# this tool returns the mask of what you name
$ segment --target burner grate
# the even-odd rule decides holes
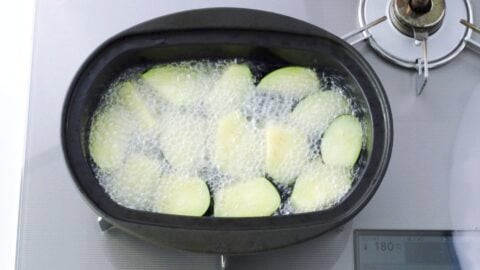
[[[427,83],[429,75],[429,69],[445,64],[457,56],[466,47],[480,53],[480,44],[471,39],[472,31],[479,32],[479,27],[474,25],[472,9],[469,0],[459,0],[449,1],[447,6],[443,0],[360,0],[359,13],[360,28],[343,38],[350,38],[357,34],[363,34],[362,37],[350,43],[355,44],[366,39],[375,51],[390,62],[399,66],[408,68],[415,69],[416,83],[415,87],[417,95],[421,94]]]

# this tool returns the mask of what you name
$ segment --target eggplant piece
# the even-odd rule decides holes
[[[220,170],[234,177],[242,177],[263,176],[265,169],[265,158],[264,151],[262,147],[262,135],[258,129],[244,117],[239,111],[228,114],[219,120],[217,125],[214,155],[213,160]]]
[[[205,145],[207,138],[207,124],[205,119],[199,116],[174,110],[167,110],[162,113],[160,120],[161,129],[158,136],[160,148],[166,159],[175,170],[187,173],[192,173],[202,166],[202,162],[205,156]]]
[[[148,132],[157,126],[157,118],[154,113],[150,110],[144,97],[140,90],[140,86],[136,82],[132,81],[127,81],[122,83],[117,87],[114,97],[119,104],[125,107],[127,111],[131,113],[134,119],[139,125],[140,129],[144,132]]]
[[[145,210],[149,208],[152,200],[153,193],[157,186],[162,172],[162,167],[160,162],[144,155],[135,153],[127,157],[125,162],[121,168],[114,174],[110,182],[110,186],[106,189],[110,189],[110,193],[115,200],[116,201],[125,206],[140,210]]]
[[[205,93],[204,78],[205,74],[186,65],[168,65],[166,66],[161,66],[152,68],[143,74],[141,78],[158,96],[177,106],[182,106],[191,105],[197,102],[199,102]]]
[[[221,76],[215,84],[213,89],[209,94],[207,101],[211,114],[221,114],[240,109],[247,95],[255,89],[253,77],[249,67],[245,64],[231,64],[226,67]]]
[[[308,134],[321,134],[331,121],[335,119],[337,116],[350,113],[351,111],[348,100],[337,91],[330,90],[328,91],[321,91],[308,96],[298,104],[290,115],[290,121]]]
[[[111,105],[101,109],[100,112],[95,115],[90,129],[89,140],[89,149],[91,157],[97,166],[101,169],[108,171],[115,169],[121,164],[123,160],[128,147],[130,136],[133,130],[133,126],[127,114],[121,106],[117,105]]]
[[[320,89],[320,82],[316,73],[314,70],[308,68],[295,66],[288,66],[275,70],[268,74],[258,83],[257,88],[261,90],[274,91],[294,98],[300,99]]]
[[[325,164],[336,166],[340,166],[353,167],[357,160],[361,151],[363,138],[363,130],[360,121],[355,117],[351,115],[342,115],[334,120],[327,128],[324,133],[320,146],[322,158]]]
[[[279,184],[286,185],[292,184],[301,171],[303,167],[307,162],[309,158],[309,146],[307,136],[299,129],[280,123],[268,123],[265,129],[266,161],[266,173],[270,176]]]
[[[262,177],[258,177],[244,180],[240,180],[217,191],[214,197],[214,216],[219,217],[251,217],[270,216],[277,210],[280,205],[281,200],[278,192],[274,186],[266,179]]]
[[[310,167],[297,178],[289,201],[295,212],[296,213],[310,212],[325,209],[330,207],[340,200],[348,191],[351,187],[352,177],[349,169],[345,167],[340,167],[325,165],[318,161],[312,163]]]
[[[156,192],[153,205],[153,211],[158,213],[191,216],[203,216],[209,207],[211,199],[209,190],[207,184],[201,179],[197,177],[182,177],[174,175],[163,178]]]

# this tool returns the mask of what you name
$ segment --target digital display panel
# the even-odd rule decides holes
[[[472,253],[476,257],[480,258],[480,231],[468,231],[431,231],[409,230],[355,230],[355,270],[377,270],[381,269],[402,270],[410,269],[434,270],[453,270],[462,269],[462,258],[466,258],[466,264],[470,261],[468,257]]]

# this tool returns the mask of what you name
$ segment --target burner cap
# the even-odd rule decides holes
[[[445,14],[445,4],[444,0],[391,0],[392,3],[390,7],[390,17],[394,26],[400,31],[408,36],[413,37],[415,32],[425,32],[430,35],[436,32],[440,27],[443,21]]]

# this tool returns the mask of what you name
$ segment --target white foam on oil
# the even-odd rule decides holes
[[[168,65],[186,68],[193,73],[198,87],[194,90],[199,92],[194,102],[184,105],[173,104],[162,97],[142,81],[141,76],[143,69],[133,69],[124,73],[110,86],[94,116],[94,121],[104,112],[113,107],[120,107],[118,117],[123,124],[108,130],[106,136],[119,137],[117,133],[124,133],[121,140],[115,143],[124,144],[123,151],[117,151],[115,157],[117,166],[107,169],[97,166],[95,172],[100,183],[114,200],[122,205],[133,209],[153,211],[153,197],[158,186],[172,175],[190,177],[199,177],[207,183],[212,194],[232,183],[251,179],[255,177],[266,176],[282,191],[291,188],[296,178],[312,160],[320,159],[319,144],[324,127],[312,131],[312,118],[305,114],[292,120],[291,115],[305,100],[296,100],[295,97],[256,89],[254,84],[260,79],[257,73],[252,78],[242,77],[236,78],[230,87],[226,81],[222,86],[242,93],[227,94],[219,88],[218,83],[225,71],[231,66],[238,63],[251,66],[251,70],[256,70],[250,62],[230,61],[193,61],[170,63]],[[326,89],[315,89],[316,92],[326,90],[338,93],[339,97],[332,102],[347,102],[349,110],[334,110],[323,120],[329,123],[340,114],[353,113],[352,101],[342,94],[343,90],[333,83]],[[139,101],[129,108],[122,102],[118,94],[124,82],[132,82],[135,87],[135,94]],[[276,215],[285,215],[294,212],[285,197]],[[270,138],[266,136],[267,130],[273,125],[279,125],[279,131]],[[91,125],[91,135],[98,129],[106,128],[98,125]],[[267,154],[267,147],[274,144],[273,153]],[[335,201],[339,201],[348,190],[343,190]],[[268,162],[276,168],[274,172],[269,172]],[[333,108],[341,107],[339,104],[328,104]],[[245,85],[240,89],[235,89],[237,85]],[[275,158],[275,154],[287,156]],[[233,114],[237,118],[227,119]],[[123,128],[127,124],[134,128]],[[282,177],[289,180],[280,181]]]

